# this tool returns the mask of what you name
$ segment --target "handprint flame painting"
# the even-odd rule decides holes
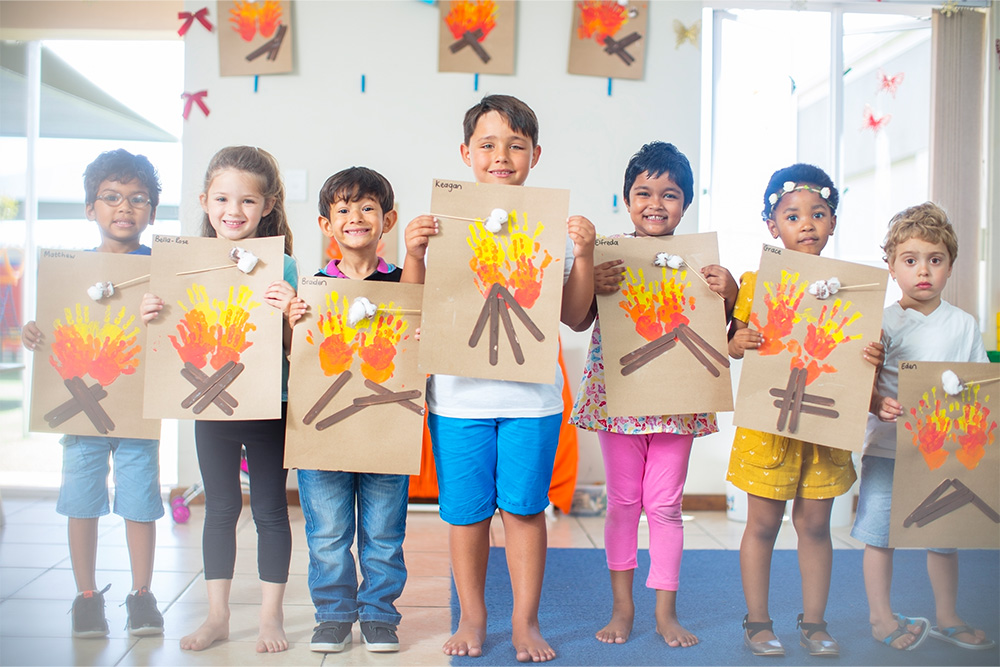
[[[440,11],[439,59],[439,71],[456,71],[498,74],[513,74],[514,30],[516,3],[510,0],[443,0],[439,3]]]
[[[148,325],[148,364],[146,413],[147,417],[222,420],[279,418],[281,414],[282,360],[282,313],[264,299],[269,285],[282,280],[283,246],[281,237],[246,239],[236,242],[215,238],[153,236],[153,267],[149,291],[163,300],[165,307]],[[236,269],[228,255],[235,244],[258,256],[259,262],[249,274]]]
[[[724,302],[701,277],[699,267],[718,263],[718,241],[715,233],[654,238],[598,238],[595,251],[595,265],[615,260],[623,261],[624,273],[617,291],[597,297],[608,416],[623,416],[689,413],[732,409],[732,396],[726,347]],[[667,251],[676,258],[684,260],[678,269],[655,265],[654,259]],[[684,390],[648,391],[650,383]]]
[[[739,426],[838,448],[859,451],[863,445],[869,396],[856,387],[873,385],[875,367],[863,359],[867,342],[878,342],[887,271],[765,245],[752,297],[752,310],[747,317],[748,326],[763,335],[761,346],[745,353],[734,421]],[[828,276],[839,276],[846,292],[823,300],[808,292],[809,284]],[[734,317],[739,317],[739,302]],[[749,290],[741,290],[741,299]]]
[[[541,383],[553,383],[558,356],[558,324],[560,312],[562,279],[567,262],[568,191],[453,181],[435,181],[431,202],[432,213],[440,219],[439,232],[429,244],[424,310],[421,327],[424,344],[420,346],[421,366],[429,373]],[[485,225],[491,211],[500,208],[507,214],[507,219],[495,233]]]
[[[184,365],[181,375],[193,385],[194,389],[181,403],[184,408],[190,407],[195,415],[200,414],[212,403],[226,415],[232,415],[239,402],[227,390],[245,368],[239,358],[254,343],[249,339],[257,327],[251,319],[251,312],[262,305],[253,299],[253,291],[245,285],[229,285],[227,300],[210,299],[204,286],[194,281],[187,290],[187,300],[177,302],[184,313],[176,327],[176,335],[167,336]]]
[[[292,70],[291,17],[290,6],[283,0],[218,0],[216,12],[219,19],[218,34],[221,76],[286,73]]]
[[[86,290],[87,285],[99,281],[123,282],[149,272],[149,257],[112,257],[110,253],[43,251],[39,263],[38,325],[45,335],[45,345],[35,352],[31,429],[83,435],[156,438],[159,431],[157,424],[143,420],[141,414],[145,333],[138,316],[142,289],[123,289],[99,302],[91,301]]]
[[[575,0],[574,4],[574,16],[570,42],[569,73],[576,74],[633,79],[642,79],[645,51],[645,36],[648,20],[648,3],[634,0],[624,3],[613,0]]]
[[[296,435],[286,441],[286,465],[300,468],[417,474],[424,410],[424,377],[417,368],[415,330],[420,317],[421,286],[381,282],[323,278],[300,279],[298,294],[310,308],[293,330],[291,373],[295,388],[289,397],[288,430]],[[375,306],[374,314],[355,320],[348,315],[355,299],[364,297]]]
[[[890,546],[915,547],[998,548],[1000,544],[1000,455],[998,443],[997,394],[1000,389],[1000,369],[995,363],[900,361],[898,401],[903,405],[903,414],[896,421],[896,449],[890,534]],[[961,391],[951,394],[945,390],[942,375],[946,371],[954,373],[962,383]]]

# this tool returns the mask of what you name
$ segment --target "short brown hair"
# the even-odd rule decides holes
[[[331,207],[339,201],[357,202],[364,197],[369,197],[379,202],[383,216],[394,208],[394,194],[391,185],[387,179],[379,173],[371,169],[363,167],[349,167],[329,177],[321,188],[319,196],[319,213],[325,218],[330,218]]]
[[[894,258],[898,245],[914,237],[932,244],[942,243],[946,248],[949,255],[951,265],[954,265],[958,252],[958,242],[957,237],[945,211],[934,203],[929,201],[922,204],[910,207],[896,214],[891,220],[882,248],[884,252],[883,260],[890,264]]]
[[[466,112],[463,123],[464,137],[464,144],[468,145],[479,119],[491,111],[495,111],[503,117],[512,130],[529,138],[533,146],[537,146],[539,129],[536,115],[528,105],[516,97],[505,95],[488,95]]]

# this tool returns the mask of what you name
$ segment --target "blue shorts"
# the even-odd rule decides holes
[[[892,492],[895,459],[866,455],[862,459],[858,503],[855,521],[850,535],[863,543],[876,547],[888,548],[890,524]],[[955,549],[935,549],[928,550],[940,553],[953,553]]]
[[[450,418],[430,413],[428,419],[438,477],[440,517],[448,523],[455,525],[469,525],[491,517],[497,508],[516,515],[529,516],[544,511],[549,504],[548,495],[562,420],[562,413],[539,418],[513,418],[479,419]]]
[[[63,445],[63,477],[56,509],[58,513],[72,518],[87,519],[106,515],[110,512],[108,494],[109,456],[113,457],[115,493],[114,513],[130,521],[151,523],[164,515],[159,479],[159,440],[67,435],[60,440]]]

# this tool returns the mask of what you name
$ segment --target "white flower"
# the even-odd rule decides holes
[[[778,197],[777,193],[772,193],[769,197],[768,202],[773,206],[777,203],[778,199]]]
[[[795,189],[796,185],[793,181],[788,181],[783,184],[783,189],[785,193],[791,192]]]
[[[830,197],[831,191],[829,187],[823,187],[820,191],[820,195],[825,199],[827,199]]]

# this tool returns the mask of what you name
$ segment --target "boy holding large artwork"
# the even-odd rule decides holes
[[[163,634],[163,618],[149,589],[153,569],[156,533],[154,521],[164,514],[159,482],[159,440],[89,436],[65,435],[60,441],[63,445],[63,475],[56,511],[68,517],[68,541],[74,577],[78,592],[72,607],[72,635],[81,638],[101,638],[110,634],[105,614],[104,594],[111,585],[97,591],[96,572],[99,517],[110,513],[107,483],[110,456],[114,458],[115,480],[115,513],[124,517],[132,578],[132,590],[125,600],[128,617],[127,628],[132,636]],[[86,217],[98,225],[102,243],[94,251],[103,252],[151,255],[150,248],[140,243],[140,236],[154,220],[160,189],[157,173],[146,157],[119,149],[103,153],[86,168],[84,175]],[[29,351],[42,350],[47,341],[33,320],[22,328],[22,342]]]
[[[538,613],[547,545],[544,513],[562,421],[561,374],[555,365],[551,385],[432,375],[427,386],[428,420],[438,477],[440,516],[450,525],[450,549],[452,569],[462,611],[457,632],[443,644],[445,655],[480,656],[486,633],[485,575],[489,554],[489,527],[495,511],[499,508],[505,531],[507,561],[513,589],[512,640],[518,661],[548,661],[557,655],[539,632]],[[467,111],[463,124],[464,142],[460,148],[463,161],[472,168],[476,182],[522,186],[540,156],[537,120],[533,111],[518,98],[490,94]],[[575,215],[566,222],[568,227],[561,320],[572,327],[586,318],[593,296],[594,226],[588,219]],[[436,232],[438,221],[427,215],[411,222],[415,243],[409,247],[404,275],[422,283],[424,272],[423,257],[428,238]]]
[[[970,315],[941,299],[958,253],[958,240],[945,212],[930,201],[902,211],[892,218],[883,249],[891,276],[899,285],[903,296],[884,310],[883,321],[885,357],[873,391],[863,456],[857,514],[851,535],[865,544],[863,568],[873,638],[893,648],[910,651],[920,645],[928,635],[962,648],[978,650],[994,648],[995,643],[984,631],[967,625],[957,613],[958,553],[955,549],[928,549],[927,568],[935,599],[937,625],[932,627],[928,619],[893,613],[890,599],[894,550],[888,544],[896,446],[896,420],[904,411],[898,400],[899,361],[989,362],[977,322]]]
[[[316,611],[317,624],[310,645],[312,651],[325,653],[340,652],[351,642],[353,621],[360,620],[361,636],[369,652],[391,652],[399,650],[397,630],[401,617],[394,604],[402,592],[407,577],[402,548],[406,522],[409,479],[407,475],[299,469],[298,482],[310,554],[309,589]],[[402,270],[376,254],[381,236],[393,230],[397,217],[392,186],[381,174],[363,167],[351,167],[330,176],[320,190],[318,223],[324,235],[337,241],[343,256],[328,263],[316,276],[374,281],[401,282]],[[351,547],[357,530],[358,554],[363,580],[359,586]],[[305,309],[300,299],[290,319],[293,324]],[[407,249],[418,238],[407,233]]]

